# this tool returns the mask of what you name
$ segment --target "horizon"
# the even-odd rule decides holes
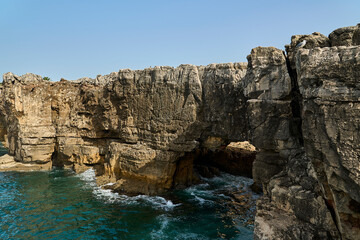
[[[212,0],[182,1],[171,1],[160,0],[149,2],[144,0],[128,2],[109,1],[99,2],[93,0],[63,1],[59,2],[40,0],[29,1],[15,0],[1,4],[0,13],[0,28],[3,35],[0,41],[0,74],[11,72],[19,76],[29,72],[51,78],[52,81],[57,81],[61,78],[75,80],[84,77],[94,78],[98,75],[104,75],[123,69],[141,70],[149,67],[160,66],[177,67],[182,64],[190,64],[198,66],[206,66],[213,63],[247,62],[246,57],[252,49],[259,46],[268,47],[272,46],[284,50],[285,45],[290,43],[291,36],[319,32],[327,36],[337,28],[358,25],[360,18],[357,13],[360,8],[360,1],[320,1],[316,2],[304,1],[300,4],[296,2],[278,1],[260,1],[248,3],[230,0],[220,2]]]

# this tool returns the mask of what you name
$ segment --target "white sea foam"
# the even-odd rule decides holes
[[[108,183],[106,184],[102,185],[104,186],[111,186],[115,184],[116,183]]]
[[[101,199],[108,203],[113,203],[120,200],[121,198],[121,196],[117,193],[116,193],[109,189],[104,189],[100,187],[95,186],[94,188],[93,186],[93,194],[94,194],[96,198]]]
[[[141,195],[140,195],[132,197],[124,196],[129,203],[144,203],[150,205],[155,208],[165,210],[171,210],[175,207],[180,205],[182,204],[175,204],[170,200],[166,200],[165,198],[158,196],[153,196]]]
[[[220,173],[222,174],[213,178],[207,179],[203,179],[207,182],[209,182],[215,184],[220,185],[220,187],[224,187],[226,188],[231,187],[238,188],[242,188],[250,186],[253,182],[253,180],[252,179],[241,176],[237,176],[225,173]]]
[[[175,207],[182,204],[175,204],[170,200],[166,200],[165,198],[158,196],[150,196],[144,195],[132,196],[132,197],[124,195],[120,195],[117,193],[109,189],[105,189],[101,187],[97,186],[96,182],[95,173],[94,169],[90,169],[78,175],[77,176],[86,183],[84,187],[91,187],[93,190],[93,194],[98,198],[104,200],[108,203],[112,203],[117,202],[128,205],[145,204],[149,205],[157,209],[161,209],[167,211],[171,210]],[[115,183],[109,183],[105,185],[112,185]]]
[[[224,173],[220,173],[222,174],[213,178],[201,178],[205,183],[197,185],[192,186],[186,189],[185,188],[185,192],[193,197],[193,201],[201,205],[208,205],[215,204],[215,202],[221,199],[229,199],[230,197],[223,193],[226,192],[230,192],[242,190],[249,191],[248,189],[253,182],[253,180],[245,177],[239,176],[235,176],[230,174]],[[258,197],[256,194],[252,194],[253,199]]]
[[[175,237],[175,240],[207,240],[210,239],[202,235],[195,233],[179,233],[177,237]]]
[[[95,180],[95,170],[91,168],[87,170],[82,173],[78,174],[77,176],[84,181],[90,182]]]
[[[185,188],[185,192],[193,196],[193,201],[201,205],[208,204],[206,205],[211,205],[215,202],[213,202],[215,195],[214,196],[214,191],[210,189],[212,187],[207,183],[203,184],[195,185],[186,189]]]
[[[206,200],[202,198],[195,195],[195,200],[197,200],[202,206],[206,201]]]
[[[165,231],[169,224],[170,220],[166,215],[161,215],[157,217],[158,222],[160,222],[160,228],[156,230],[155,228],[150,234],[151,236],[151,239],[155,239],[157,240],[164,239],[166,236],[166,231]]]

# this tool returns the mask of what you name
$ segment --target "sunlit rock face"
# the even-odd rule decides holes
[[[3,104],[4,121],[6,121],[7,129],[4,133],[8,142],[9,150],[17,161],[43,163],[52,162],[54,166],[72,167],[78,170],[85,169],[79,166],[96,166],[102,182],[116,181],[116,190],[127,192],[153,194],[172,188],[175,183],[173,179],[180,179],[189,185],[195,179],[192,166],[184,177],[173,177],[177,174],[184,175],[177,170],[179,160],[186,154],[195,150],[206,136],[217,135],[226,140],[239,136],[245,139],[247,135],[246,128],[245,103],[239,83],[246,73],[246,64],[238,63],[214,64],[204,67],[199,67],[192,65],[182,65],[178,68],[166,67],[158,67],[138,71],[124,70],[94,79],[85,78],[75,81],[47,82],[37,75],[30,74],[19,77],[10,73],[4,75]]]
[[[255,224],[255,239],[357,239],[360,234],[359,219],[360,215],[359,200],[359,163],[359,106],[360,96],[358,79],[360,75],[359,57],[360,49],[357,45],[357,36],[358,26],[346,28],[336,29],[328,38],[317,33],[310,35],[299,35],[291,37],[291,44],[286,46],[288,53],[289,73],[294,83],[300,110],[302,137],[304,152],[288,158],[285,170],[271,178],[264,197],[258,201],[258,206]],[[300,49],[295,47],[302,39],[311,42]]]
[[[118,191],[133,194],[158,194],[174,188],[187,186],[199,182],[198,172],[214,175],[218,169],[254,177],[254,188],[261,188],[264,194],[258,201],[254,235],[256,239],[356,239],[360,234],[360,144],[360,85],[360,49],[358,41],[359,26],[335,30],[328,38],[320,33],[292,36],[290,44],[286,46],[287,53],[272,47],[258,47],[253,49],[248,57],[248,63],[211,64],[207,66],[182,65],[178,67],[158,67],[134,71],[126,69],[93,79],[85,78],[74,81],[49,82],[34,74],[19,76],[9,73],[3,76],[4,81],[0,91],[0,139],[18,162],[48,166],[68,167],[80,172],[91,166],[96,169],[98,183]],[[249,151],[233,143],[247,141],[256,148]],[[295,47],[302,40],[308,41],[302,48]],[[7,164],[13,164],[10,159],[6,159]]]
[[[358,26],[353,26],[340,28],[335,30],[331,33],[330,33],[329,37],[331,44],[331,46],[353,46],[360,45],[360,24],[356,25]]]

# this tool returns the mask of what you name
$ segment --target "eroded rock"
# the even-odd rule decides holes
[[[149,69],[134,71],[127,69],[94,79],[84,78],[74,81],[47,82],[37,75],[26,75],[19,77],[10,73],[4,75],[3,103],[4,107],[2,120],[6,121],[7,127],[3,134],[4,138],[8,139],[9,151],[17,161],[33,163],[44,163],[51,162],[55,166],[72,168],[76,170],[87,169],[80,166],[94,166],[102,182],[116,181],[115,189],[121,192],[154,194],[162,192],[176,186],[187,186],[195,182],[197,178],[190,168],[194,163],[186,156],[197,148],[206,136],[220,136],[225,143],[238,135],[245,139],[247,137],[245,112],[246,107],[240,84],[246,72],[246,64],[238,63],[212,64],[206,67],[190,65],[182,65],[177,68],[167,67],[157,67]]]
[[[330,33],[329,37],[331,44],[331,46],[351,46],[360,45],[360,24],[356,25],[358,26],[353,26],[340,28],[335,30],[331,33]]]
[[[111,183],[108,187],[120,192],[133,193],[157,194],[173,188],[184,187],[200,181],[193,167],[204,153],[211,153],[213,165],[205,164],[198,171],[213,176],[219,169],[244,169],[245,173],[252,171],[255,185],[263,187],[264,196],[259,200],[255,226],[255,239],[356,239],[360,234],[360,167],[359,163],[360,85],[360,49],[358,45],[358,26],[335,30],[328,38],[320,33],[293,36],[290,44],[286,46],[287,56],[280,49],[259,47],[254,49],[248,57],[249,63],[212,64],[207,66],[182,65],[176,68],[168,67],[157,67],[134,71],[126,69],[93,79],[85,78],[74,81],[49,82],[34,74],[19,76],[9,73],[3,75],[4,85],[0,89],[0,138],[8,148],[15,161],[38,166],[54,166],[69,167],[81,172],[90,167],[95,168],[99,185]],[[229,142],[248,141],[256,147],[257,152],[240,150]],[[295,48],[302,39],[308,41],[303,48]]]
[[[289,62],[291,70],[296,72],[295,61],[295,56],[299,49],[299,48],[295,47],[304,40],[306,40],[306,45],[302,48],[309,49],[310,49],[318,47],[330,47],[331,45],[329,38],[322,34],[317,32],[315,32],[310,35],[295,35],[291,37],[291,42],[290,44],[285,46],[285,48]]]
[[[360,72],[360,47],[355,46],[349,47],[339,47],[308,49],[300,50],[296,57],[297,63],[298,78],[300,91],[303,96],[303,132],[306,153],[311,160],[313,164],[322,188],[323,194],[330,207],[334,210],[339,229],[345,239],[352,239],[356,236],[360,236],[360,229],[358,224],[360,220],[360,209],[353,206],[359,206],[360,200],[360,154],[360,136],[358,131],[360,124],[360,86],[358,81]],[[323,59],[320,63],[318,59]]]

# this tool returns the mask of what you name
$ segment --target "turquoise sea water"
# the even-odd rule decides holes
[[[114,193],[109,190],[104,190],[96,186],[93,169],[80,174],[67,170],[53,170],[49,172],[36,172],[20,173],[10,172],[0,173],[0,239],[163,239],[253,239],[252,226],[256,195],[249,192],[248,187],[251,183],[250,179],[225,174],[211,179],[204,179],[204,183],[164,196],[142,196],[128,197]],[[241,201],[233,207],[231,193],[235,193]]]

